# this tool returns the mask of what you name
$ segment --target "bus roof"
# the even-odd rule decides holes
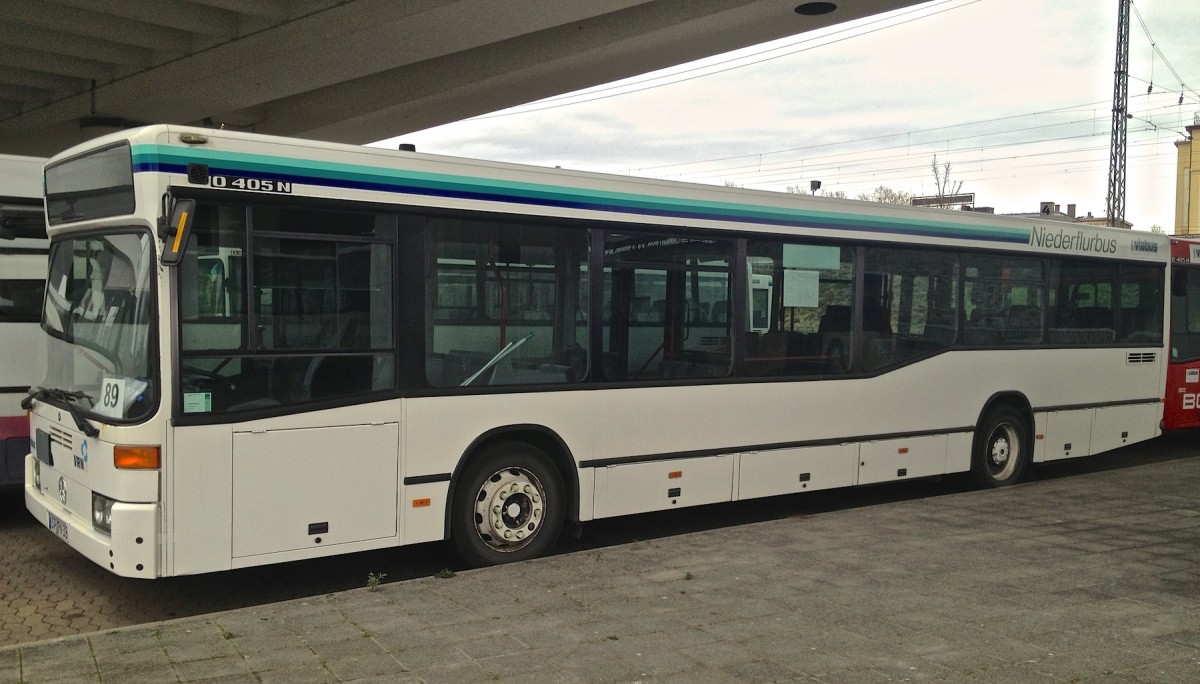
[[[1045,254],[1109,257],[1166,262],[1170,251],[1166,235],[1034,218],[1023,218],[706,185],[495,162],[223,130],[159,125],[110,134],[63,152],[50,160],[50,167],[93,149],[127,141],[131,145],[134,173],[165,173],[174,187],[189,187],[188,165],[206,166],[205,186],[215,177],[242,183],[235,189],[279,193],[336,200],[403,203],[417,206],[612,221],[778,233],[797,233],[818,238],[909,242],[916,244],[947,244]]]

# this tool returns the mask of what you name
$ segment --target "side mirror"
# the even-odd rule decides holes
[[[187,242],[195,211],[195,200],[189,199],[181,199],[174,202],[169,221],[160,227],[159,236],[165,241],[161,260],[163,265],[172,267],[177,265],[182,259]]]

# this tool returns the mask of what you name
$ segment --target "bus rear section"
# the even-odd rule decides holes
[[[1172,262],[1170,348],[1164,411],[1164,429],[1183,429],[1200,427],[1200,240],[1171,238],[1171,258]]]
[[[0,487],[18,486],[23,481],[25,456],[29,450],[29,420],[20,404],[33,380],[33,365],[28,361],[39,340],[38,326],[46,272],[47,240],[41,198],[41,170],[44,159],[0,154],[0,351],[0,433]]]

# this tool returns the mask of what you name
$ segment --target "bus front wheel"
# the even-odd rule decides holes
[[[562,478],[544,452],[529,444],[510,442],[491,447],[465,470],[456,488],[451,521],[451,541],[460,558],[472,568],[530,559],[547,553],[556,542],[563,523],[564,503]]]
[[[976,482],[984,487],[1000,487],[1014,484],[1020,480],[1028,467],[1032,451],[1027,420],[1018,410],[1008,406],[1000,406],[988,413],[977,429],[972,464],[972,473]]]

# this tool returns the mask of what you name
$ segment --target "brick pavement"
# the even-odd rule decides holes
[[[432,574],[450,562],[443,549],[432,545],[190,577],[171,578],[146,582],[117,577],[87,560],[51,534],[25,510],[21,491],[0,490],[0,609],[0,647],[266,603],[363,586],[369,572],[385,572],[392,581]]]

